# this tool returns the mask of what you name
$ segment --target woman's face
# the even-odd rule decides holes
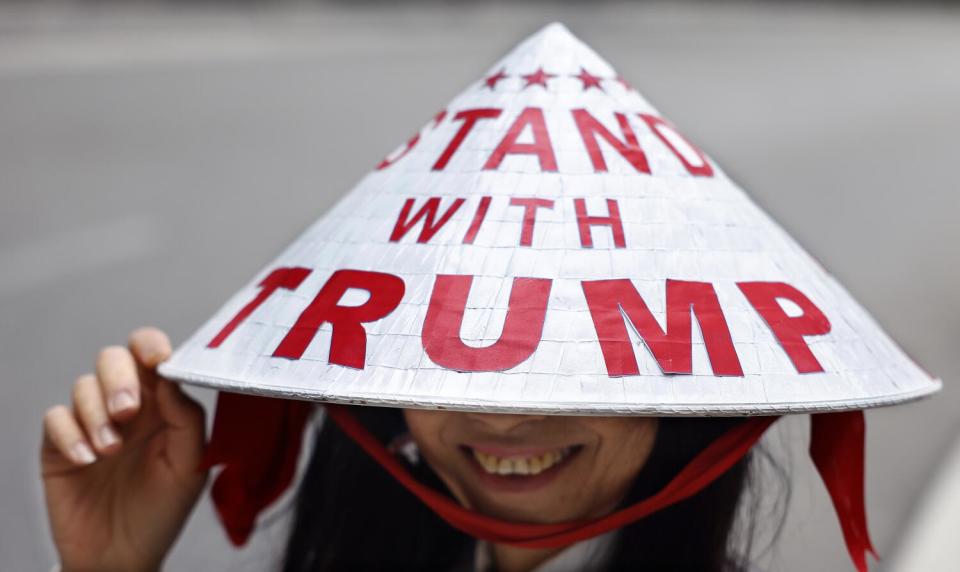
[[[612,511],[625,495],[650,454],[657,432],[657,419],[636,417],[573,417],[404,410],[405,419],[422,455],[461,504],[488,515],[508,520],[541,523],[560,522],[601,516]]]

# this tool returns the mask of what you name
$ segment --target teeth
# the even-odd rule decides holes
[[[543,464],[539,458],[534,457],[530,459],[529,464],[529,473],[534,475],[538,474],[543,471]]]
[[[475,450],[471,450],[474,457],[487,473],[502,475],[536,475],[549,469],[567,457],[573,451],[571,446],[560,450],[550,451],[541,455],[528,457],[501,458]]]
[[[475,452],[475,455],[481,463],[487,473],[496,473],[498,468],[498,462],[496,458],[491,456],[481,454],[477,455]]]
[[[513,465],[513,469],[515,474],[525,475],[529,474],[529,469],[528,464],[526,459],[522,458],[514,460]]]

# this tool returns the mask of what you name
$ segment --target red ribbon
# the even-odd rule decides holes
[[[478,539],[532,548],[562,547],[625,526],[650,514],[697,494],[742,458],[777,417],[751,417],[727,431],[696,456],[657,494],[596,520],[548,524],[517,523],[501,520],[466,509],[445,495],[418,482],[388,450],[360,424],[346,406],[326,405],[327,415],[390,474],[452,526]],[[214,482],[211,496],[232,543],[243,546],[252,531],[256,516],[292,484],[304,428],[313,404],[305,402],[220,393],[213,431],[202,466],[207,468],[220,464],[226,465]],[[862,411],[813,415],[811,455],[833,500],[852,560],[860,572],[866,572],[866,552],[876,555],[868,536],[863,498],[864,428]]]
[[[257,515],[265,508],[279,498],[292,482],[294,477],[304,429],[313,407],[309,402],[267,398],[220,392],[211,437],[201,462],[201,471],[222,464],[224,469],[217,475],[211,490],[212,499],[229,538],[235,546],[244,545],[253,529]]]
[[[839,519],[847,548],[853,562],[859,572],[867,572],[866,554],[870,553],[879,560],[869,536],[864,499],[865,464],[865,422],[862,410],[832,413],[816,414],[811,416],[811,432],[810,455],[827,489]]]
[[[562,547],[625,526],[654,512],[696,494],[743,457],[776,418],[770,417],[752,418],[728,431],[697,456],[668,484],[658,493],[629,507],[595,520],[552,524],[515,523],[487,516],[465,508],[447,496],[418,482],[392,454],[357,421],[347,407],[327,405],[327,414],[349,436],[406,488],[452,526],[474,537],[497,543],[504,543],[531,548]]]

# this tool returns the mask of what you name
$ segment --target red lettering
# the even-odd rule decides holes
[[[405,201],[389,240],[396,243],[403,238],[410,229],[418,223],[421,219],[425,219],[422,229],[417,239],[417,243],[427,243],[450,219],[466,200],[458,197],[436,223],[435,220],[440,204],[441,197],[433,197],[428,199],[412,219],[409,218],[415,202],[415,198],[410,198]]]
[[[557,172],[557,164],[549,134],[545,122],[543,111],[539,108],[529,107],[524,109],[511,126],[501,142],[494,150],[482,169],[489,170],[497,170],[507,154],[529,154],[537,156],[541,170],[547,172]],[[533,143],[518,143],[517,140],[527,126],[531,127]]]
[[[492,198],[489,196],[483,196],[480,200],[474,217],[463,240],[463,244],[473,244],[476,237],[488,211]]]
[[[484,347],[471,347],[463,343],[460,334],[469,291],[473,280],[473,276],[438,275],[427,311],[422,332],[422,342],[427,356],[438,365],[455,371],[501,371],[515,367],[531,356],[540,342],[551,284],[550,279],[524,278],[514,278],[503,329],[499,339],[491,345]]]
[[[360,369],[364,368],[366,352],[366,332],[362,324],[378,320],[388,315],[399,305],[406,287],[401,278],[390,274],[356,270],[339,270],[334,272],[310,304],[301,314],[296,322],[275,350],[272,356],[299,360],[323,323],[330,323],[332,327],[331,341],[328,359],[329,363]],[[360,306],[342,306],[338,305],[344,293],[351,288],[366,290],[370,298]]]
[[[605,217],[599,216],[587,216],[585,199],[574,199],[575,209],[581,243],[584,248],[592,248],[593,244],[590,227],[595,225],[610,226],[616,248],[626,248],[624,233],[617,201],[613,199],[606,199],[609,215]]]
[[[622,141],[615,136],[602,124],[585,109],[573,109],[572,113],[576,124],[596,172],[607,172],[607,166],[597,139],[598,134],[605,140],[639,172],[649,174],[650,170],[647,160],[625,115],[621,113],[614,114],[623,134],[624,140]]]
[[[639,374],[639,367],[626,329],[625,318],[629,320],[644,342],[664,373],[692,374],[692,348],[691,309],[699,324],[714,375],[742,376],[743,372],[730,335],[729,329],[713,287],[710,283],[666,280],[666,332],[662,329],[631,282],[625,279],[583,281],[582,286],[595,327],[609,376],[615,377]]]
[[[801,292],[791,285],[780,282],[739,282],[738,286],[749,302],[765,321],[792,362],[798,373],[823,372],[823,368],[805,341],[803,336],[812,335],[823,335],[831,332],[831,324],[822,311]],[[787,299],[801,308],[803,314],[794,317],[788,316],[777,299]]]
[[[670,124],[663,119],[649,114],[639,114],[651,130],[681,162],[687,171],[693,176],[713,176],[713,169],[703,152],[691,143]],[[696,164],[691,162],[691,158],[675,145],[674,140],[686,146],[689,151],[696,155]]]
[[[536,216],[536,212],[538,208],[553,208],[554,201],[548,199],[526,198],[517,198],[515,197],[510,200],[510,206],[521,206],[525,208],[520,241],[520,246],[531,246],[532,242]]]
[[[278,289],[282,288],[295,291],[311,272],[309,268],[295,267],[276,268],[259,283],[260,292],[234,316],[208,344],[207,348],[218,348],[226,338]]]
[[[424,130],[422,130],[408,140],[406,144],[389,155],[385,158],[376,166],[376,170],[382,170],[392,165],[407,155],[418,143]],[[432,121],[432,128],[436,128],[445,117],[447,113],[445,109],[436,114]]]
[[[500,116],[502,110],[498,109],[484,108],[465,110],[461,111],[454,116],[455,121],[463,120],[463,123],[446,148],[437,160],[432,169],[436,171],[443,170],[469,133],[471,132],[476,123],[482,119],[494,119]]]

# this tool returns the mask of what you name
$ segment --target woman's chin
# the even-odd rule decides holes
[[[487,516],[511,522],[546,524],[568,522],[582,519],[585,512],[578,510],[579,506],[574,500],[578,495],[574,492],[569,492],[559,487],[549,487],[544,489],[522,492],[507,490],[492,490],[472,483],[465,490],[468,505],[475,511]]]
[[[477,500],[473,505],[478,512],[487,516],[510,522],[540,524],[551,524],[578,520],[574,515],[559,513],[557,503],[549,500],[529,499],[529,502],[522,502],[522,507],[516,502],[512,503],[504,499],[490,499]]]

